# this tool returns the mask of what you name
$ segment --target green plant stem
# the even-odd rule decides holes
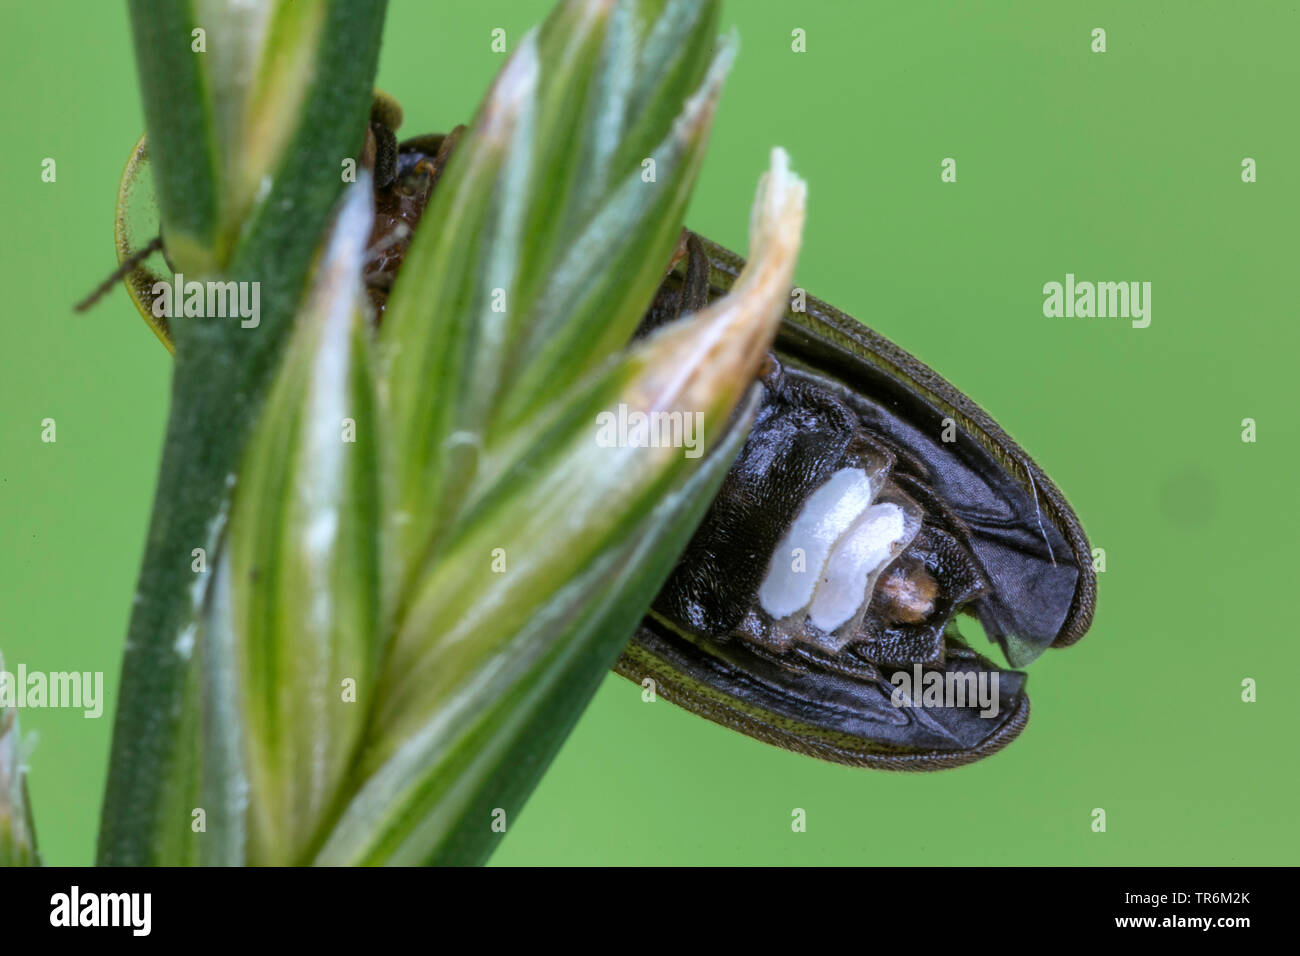
[[[341,189],[340,158],[358,154],[371,98],[385,8],[384,0],[321,0],[330,3],[316,68],[298,125],[268,195],[254,211],[224,273],[225,278],[260,283],[261,322],[255,330],[228,319],[174,321],[176,348],[171,410],[145,554],[127,638],[108,780],[102,812],[98,859],[101,866],[192,862],[191,813],[195,807],[197,730],[194,630],[207,579],[191,570],[193,548],[216,554],[233,476],[301,300],[306,277]],[[158,26],[186,29],[173,0],[133,0],[130,6],[152,155],[162,182],[184,182],[183,163],[205,161],[204,155],[167,156],[195,103],[195,83],[174,83],[175,43],[189,47],[189,36],[163,35]],[[183,188],[173,187],[170,202],[184,204]],[[209,201],[200,188],[194,201]]]

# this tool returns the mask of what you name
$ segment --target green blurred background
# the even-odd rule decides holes
[[[974,766],[924,776],[846,769],[771,748],[640,695],[640,688],[610,675],[496,857],[495,863],[1294,864],[1300,833],[1294,802],[1299,708],[1289,687],[1297,526],[1296,324],[1297,94],[1300,12],[1290,3],[730,1],[723,14],[742,37],[688,225],[743,252],[750,199],[771,145],[785,145],[811,190],[798,284],[859,317],[921,358],[986,407],[1064,489],[1106,560],[1094,630],[1078,647],[1048,653],[1030,668],[1034,718],[1009,750]],[[5,235],[0,265],[8,298],[0,331],[0,648],[10,669],[105,671],[110,700],[100,721],[69,710],[23,710],[22,728],[39,736],[29,778],[42,848],[49,863],[91,862],[123,640],[146,527],[168,400],[169,358],[118,289],[90,315],[74,316],[69,306],[115,266],[110,227],[120,167],[143,127],[124,4],[65,1],[6,5],[0,50],[8,147],[0,155]],[[406,133],[442,130],[468,118],[503,57],[490,51],[490,30],[505,27],[511,45],[549,10],[551,0],[392,0],[379,79],[406,107]],[[1139,331],[1120,319],[1045,319],[1041,286],[1070,272],[1080,279],[1152,281],[1152,325]],[[1241,182],[1242,158],[1258,161],[1258,183]],[[57,443],[40,442],[41,419],[57,420]],[[940,182],[943,158],[957,160],[957,183]],[[1090,52],[1094,27],[1107,30],[1107,53]],[[1242,679],[1258,681],[1258,702],[1241,702]],[[1257,420],[1258,442],[1242,442],[1242,419]],[[41,182],[43,158],[57,160],[57,182]],[[792,809],[807,811],[807,832],[791,832]],[[1092,832],[1092,809],[1106,809],[1107,833]],[[793,29],[806,30],[807,52],[791,52]]]

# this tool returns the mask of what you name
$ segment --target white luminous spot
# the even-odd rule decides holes
[[[759,591],[760,606],[774,619],[784,618],[806,606],[811,599],[833,544],[870,505],[872,494],[871,483],[865,470],[857,468],[845,468],[835,473],[820,487],[809,496],[798,516],[775,549],[770,567]],[[794,571],[792,557],[795,550],[802,548],[806,556],[805,570]]]
[[[835,546],[815,592],[809,611],[809,622],[829,634],[851,618],[865,601],[867,578],[894,557],[893,546],[903,537],[905,529],[904,513],[897,504],[883,503],[869,508],[857,523]]]

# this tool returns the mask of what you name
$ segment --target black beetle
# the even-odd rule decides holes
[[[705,519],[614,670],[701,716],[777,746],[844,764],[903,770],[939,769],[971,762],[1002,748],[1024,728],[1029,709],[1023,672],[1002,669],[967,646],[952,623],[957,612],[972,612],[1017,668],[1049,647],[1065,647],[1081,638],[1092,622],[1096,585],[1088,541],[1073,511],[1055,485],[979,406],[899,347],[819,299],[801,296],[788,310],[762,378],[763,397],[753,429]],[[462,130],[396,142],[401,109],[382,93],[375,100],[362,163],[374,169],[376,218],[364,281],[379,321],[414,230]],[[640,336],[725,294],[743,267],[742,258],[685,229],[664,280],[638,331]],[[142,314],[170,349],[168,329],[149,316],[147,255],[162,250],[161,236],[134,255],[127,252],[119,207],[120,270],[81,306],[124,277]],[[123,198],[145,153],[140,142],[124,175]]]
[[[811,296],[800,296],[787,312],[763,379],[763,398],[753,430],[709,512],[615,670],[701,716],[778,746],[841,763],[890,769],[936,769],[968,763],[1002,748],[1024,728],[1029,710],[1022,672],[1001,669],[965,645],[951,622],[958,611],[972,612],[1018,668],[1050,646],[1065,647],[1082,637],[1092,621],[1096,584],[1088,540],[1059,489],[980,407],[915,358],[844,313]],[[642,334],[725,293],[744,266],[741,257],[689,232],[643,323]],[[823,566],[806,552],[828,537],[833,540]],[[803,541],[806,565],[800,582],[791,545]],[[819,615],[816,596],[824,586],[829,594]]]

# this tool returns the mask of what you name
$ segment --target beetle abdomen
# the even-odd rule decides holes
[[[945,625],[957,607],[988,589],[984,576],[947,515],[928,511],[901,483],[914,465],[865,428],[861,417],[808,373],[783,367],[774,359],[765,375],[761,409],[748,440],[690,546],[656,601],[656,609],[674,623],[715,640],[742,639],[773,655],[787,655],[795,648],[832,660],[851,652],[854,664],[937,662]]]

